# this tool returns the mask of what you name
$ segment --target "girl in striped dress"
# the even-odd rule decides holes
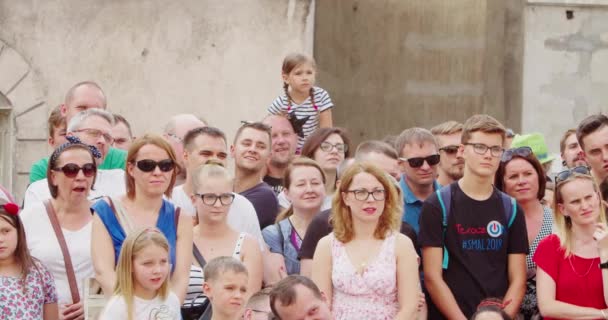
[[[268,112],[271,114],[285,115],[291,123],[298,137],[298,154],[307,137],[319,127],[333,127],[331,108],[334,106],[327,91],[319,87],[314,86],[316,74],[316,65],[313,58],[300,53],[291,53],[284,59],[282,67],[282,74],[284,93],[277,97],[268,108]]]

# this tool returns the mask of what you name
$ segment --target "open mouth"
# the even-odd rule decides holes
[[[86,188],[84,187],[77,187],[73,188],[74,193],[75,192],[79,192],[79,193],[87,191],[86,190]]]

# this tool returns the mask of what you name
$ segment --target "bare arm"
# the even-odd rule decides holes
[[[333,123],[332,114],[331,108],[325,110],[320,113],[319,118],[319,127],[322,128],[328,128],[333,127]]]
[[[99,217],[95,214],[93,217],[92,230],[92,238],[95,241],[91,241],[91,252],[96,279],[101,285],[104,295],[108,298],[112,295],[114,288],[116,279],[115,268],[115,258],[112,240],[105,226]]]
[[[537,295],[538,305],[540,312],[543,317],[570,319],[600,319],[604,318],[600,309],[582,307],[562,302],[556,300],[556,284],[553,279],[544,271],[538,266],[536,275]]]
[[[459,319],[466,320],[467,318],[460,309],[450,289],[443,279],[442,270],[443,249],[439,247],[425,247],[422,249],[423,261],[423,267],[425,279],[425,285],[433,302],[445,317],[449,319]]]
[[[420,289],[418,267],[418,258],[411,240],[407,237],[399,233],[396,239],[396,247],[395,247],[397,262],[397,285],[398,289],[399,311],[395,319],[416,319],[417,313],[417,307],[419,298]]]
[[[515,318],[519,311],[526,289],[526,280],[527,268],[525,259],[527,255],[523,254],[508,254],[508,270],[509,286],[502,303],[511,302],[503,309],[510,317]]]
[[[262,285],[263,270],[262,265],[262,254],[260,250],[259,244],[257,240],[251,236],[246,236],[244,243],[244,253],[243,262],[247,269],[249,274],[248,295],[250,296],[260,290]]]
[[[332,271],[332,266],[331,245],[329,236],[326,236],[318,242],[312,262],[312,274],[311,278],[315,284],[319,287],[320,291],[327,297],[327,303],[331,310],[331,305],[333,298]]]
[[[300,259],[300,274],[309,278],[312,276],[312,268],[313,260],[311,259]]]
[[[171,279],[171,284],[173,292],[178,296],[181,305],[183,304],[187,291],[189,281],[190,269],[192,262],[192,247],[193,241],[192,239],[193,235],[191,219],[184,215],[180,215],[178,223],[176,245],[176,264]]]
[[[43,319],[46,320],[57,320],[59,312],[57,303],[51,303],[47,304],[44,304],[43,311]]]

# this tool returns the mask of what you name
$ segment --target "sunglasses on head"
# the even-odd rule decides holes
[[[430,167],[438,164],[440,161],[440,156],[439,154],[435,154],[426,157],[422,157],[404,158],[398,158],[403,161],[407,161],[412,168],[417,168],[421,167],[424,163],[426,161]]]
[[[450,146],[446,146],[438,149],[440,150],[438,151],[443,151],[447,154],[449,155],[453,155],[457,153],[459,149],[459,146],[455,145],[448,145]]]
[[[501,162],[506,162],[511,160],[515,156],[525,157],[529,157],[533,152],[531,148],[527,146],[522,146],[524,147],[521,147],[510,149],[504,151],[501,160]]]
[[[175,163],[170,159],[166,159],[159,161],[158,162],[150,159],[143,159],[145,160],[140,160],[136,162],[135,163],[138,169],[144,172],[150,172],[154,171],[157,166],[163,172],[168,172],[174,169],[175,167]]]
[[[588,167],[586,166],[578,166],[573,168],[562,171],[557,174],[555,178],[556,184],[557,184],[566,180],[575,173],[586,175],[590,175],[590,171]]]
[[[73,178],[77,176],[81,169],[85,177],[90,177],[94,176],[96,172],[96,168],[95,164],[91,163],[84,164],[82,167],[76,164],[72,163],[68,163],[61,167],[57,167],[52,170],[59,172],[60,170],[65,176],[69,178]]]

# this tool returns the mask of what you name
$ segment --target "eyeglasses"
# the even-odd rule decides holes
[[[555,178],[556,184],[558,184],[566,180],[575,173],[586,175],[590,175],[590,171],[588,167],[586,166],[578,166],[573,168],[562,171],[557,174]]]
[[[85,177],[91,177],[95,175],[96,171],[96,165],[92,163],[88,163],[83,165],[82,167],[76,164],[72,163],[68,163],[61,167],[54,168],[53,171],[58,171],[56,172],[62,171],[65,176],[69,178],[73,178],[77,176],[81,169]]]
[[[474,152],[481,155],[485,155],[488,149],[489,149],[492,156],[497,157],[501,156],[504,151],[504,149],[500,146],[493,146],[491,147],[484,144],[478,143],[466,143],[463,145],[468,145],[473,146],[473,148]]]
[[[447,154],[449,155],[453,155],[457,153],[460,147],[456,145],[448,145],[450,146],[446,146],[438,149],[440,150],[438,151],[443,151]]]
[[[111,134],[97,129],[89,128],[85,128],[76,130],[72,131],[74,132],[82,132],[84,133],[91,138],[96,139],[97,139],[102,136],[103,136],[104,139],[106,143],[111,144],[115,141],[114,140]]]
[[[178,141],[181,142],[183,142],[183,138],[177,136],[176,134],[172,133],[167,133],[166,135],[173,138]]]
[[[219,200],[222,205],[226,206],[232,204],[235,197],[236,196],[232,193],[215,194],[213,193],[207,193],[203,194],[196,194],[197,196],[201,198],[202,202],[206,205],[210,206],[214,206],[218,200]]]
[[[348,145],[341,143],[332,144],[329,142],[325,141],[320,144],[320,149],[325,152],[330,152],[334,147],[338,152],[342,153],[345,153],[348,149]]]
[[[421,167],[424,163],[426,161],[430,167],[438,164],[440,161],[440,154],[436,154],[425,157],[401,158],[398,158],[402,161],[407,161],[412,168],[417,168]]]
[[[174,169],[175,167],[175,163],[170,159],[166,159],[159,161],[158,162],[150,159],[143,159],[145,160],[140,160],[136,162],[135,163],[137,167],[140,170],[144,172],[150,172],[154,171],[157,166],[158,166],[161,171],[164,172],[168,172]]]
[[[515,156],[526,157],[530,156],[533,152],[531,148],[527,146],[522,147],[510,149],[504,151],[501,160],[501,162],[507,162],[511,160]]]
[[[370,195],[371,195],[374,200],[379,201],[385,200],[386,191],[382,189],[377,189],[370,191],[369,191],[365,189],[358,189],[354,190],[348,190],[345,192],[349,193],[353,193],[356,200],[363,201],[369,200],[368,199]]]

